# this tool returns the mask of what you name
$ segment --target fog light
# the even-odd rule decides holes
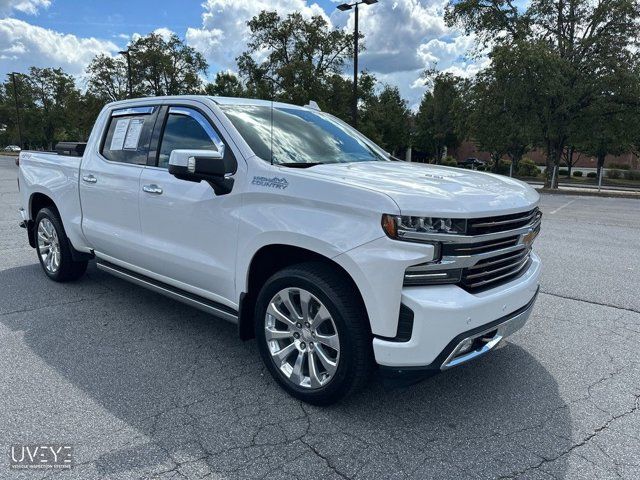
[[[467,352],[470,351],[473,345],[473,339],[469,338],[467,338],[460,343],[457,352],[458,354],[462,354]]]

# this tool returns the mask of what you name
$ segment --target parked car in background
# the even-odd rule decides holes
[[[15,145],[9,145],[2,149],[6,152],[20,152],[21,150],[21,148],[19,146]]]
[[[461,167],[467,168],[476,169],[480,166],[485,166],[486,164],[487,163],[475,157],[470,157],[460,162],[457,164]]]
[[[56,282],[80,278],[93,257],[102,270],[236,323],[241,339],[256,338],[258,349],[271,375],[288,393],[313,404],[328,404],[365,385],[374,366],[389,378],[413,381],[468,362],[493,350],[503,339],[522,327],[531,313],[538,291],[541,263],[531,246],[542,224],[538,193],[531,186],[508,177],[450,167],[394,161],[386,152],[344,122],[315,108],[259,100],[196,96],[175,96],[121,101],[107,105],[99,115],[87,144],[60,144],[55,153],[21,151],[19,177],[21,220],[46,275]]]

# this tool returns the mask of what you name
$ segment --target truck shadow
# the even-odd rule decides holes
[[[101,414],[64,429],[76,448],[79,476],[131,478],[180,472],[188,478],[211,472],[224,478],[301,477],[385,478],[396,476],[415,478],[491,478],[535,474],[539,467],[559,478],[567,472],[566,453],[570,447],[572,434],[569,408],[560,396],[557,383],[539,361],[513,342],[472,365],[453,370],[411,387],[389,390],[375,377],[368,389],[338,405],[323,409],[302,404],[283,393],[263,368],[254,341],[242,343],[237,337],[236,327],[90,268],[87,277],[76,283],[62,285],[47,281],[36,264],[0,271],[0,283],[9,302],[0,307],[0,322],[11,330],[24,332],[23,342],[34,355],[63,377],[54,395],[74,395],[78,410],[73,416],[83,416],[82,404],[97,403]],[[58,431],[30,432],[31,424],[24,423],[24,438],[57,439]]]

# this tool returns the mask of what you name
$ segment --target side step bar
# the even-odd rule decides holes
[[[104,261],[98,261],[97,268],[115,276],[163,295],[235,324],[238,324],[238,312],[229,307],[182,290],[126,269]]]

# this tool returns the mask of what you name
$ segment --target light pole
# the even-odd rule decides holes
[[[355,12],[354,33],[354,66],[353,85],[352,116],[354,128],[357,128],[357,118],[358,110],[357,112],[358,94],[357,86],[358,70],[358,39],[359,35],[358,28],[358,6],[361,4],[371,5],[377,3],[379,0],[361,0],[350,4],[346,3],[336,6],[341,11],[347,11],[354,8]]]
[[[8,75],[11,75],[14,92],[14,97],[16,113],[16,122],[18,133],[19,139],[19,143],[20,149],[24,147],[21,127],[21,123],[19,107],[17,85],[15,76],[20,74],[16,72],[12,72]]]
[[[118,53],[125,56],[126,58],[127,63],[128,91],[128,98],[132,98],[132,89],[131,66],[131,62],[130,55],[131,49],[128,48],[127,50],[119,51]]]

